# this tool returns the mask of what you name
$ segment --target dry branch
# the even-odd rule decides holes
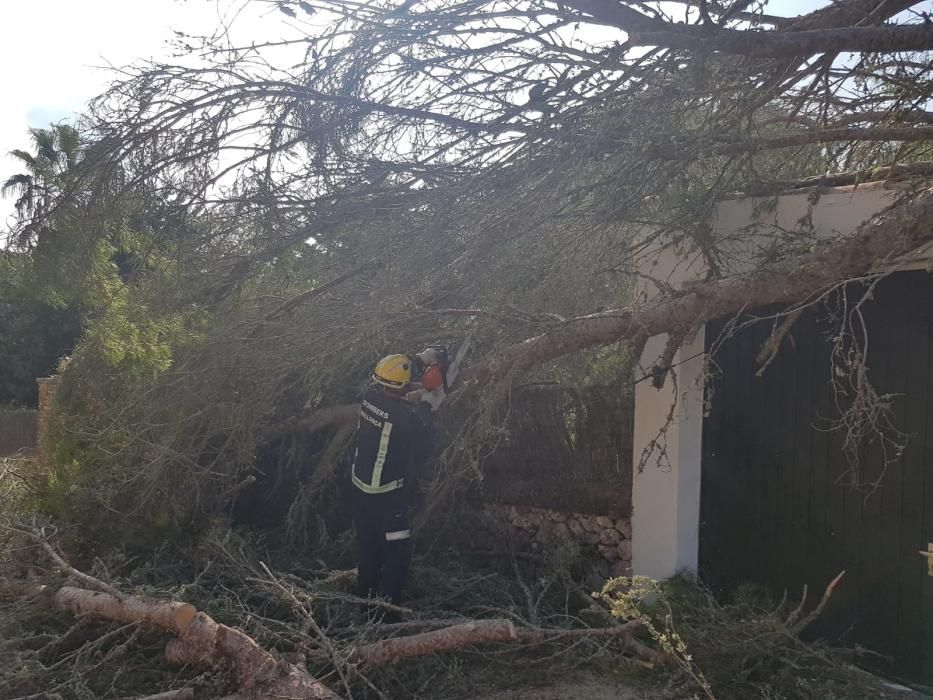
[[[38,544],[62,572],[97,590],[103,591],[115,595],[119,595],[118,591],[109,584],[74,568],[61,556],[55,548],[46,538],[43,533],[25,525],[22,525],[11,529],[24,535]]]
[[[480,644],[498,643],[519,640],[517,628],[508,620],[485,620],[459,624],[437,630],[401,637],[383,640],[362,647],[356,650],[354,658],[362,663],[373,666],[391,663],[408,658],[446,652]]]
[[[195,694],[194,689],[190,688],[181,689],[145,696],[135,696],[119,699],[122,700],[195,700]]]
[[[799,308],[790,312],[785,316],[780,325],[775,328],[763,344],[756,357],[756,362],[760,365],[755,376],[762,376],[768,367],[778,354],[782,342],[784,338],[803,313],[804,308]]]
[[[516,627],[511,621],[501,619],[472,621],[422,633],[379,641],[357,649],[353,658],[364,664],[376,666],[392,663],[403,659],[452,651],[478,645],[509,642],[538,643],[559,638],[578,637],[621,637],[631,642],[633,634],[643,624],[637,619],[619,626],[593,629],[560,630]],[[637,652],[655,662],[659,661],[659,654],[636,643]]]
[[[384,267],[384,263],[371,261],[356,267],[326,283],[320,285],[310,290],[298,294],[284,302],[266,315],[265,320],[270,321],[275,319],[303,304],[308,302],[328,292],[346,281],[364,273],[374,271]]]
[[[334,426],[346,425],[355,422],[358,418],[359,404],[349,404],[319,409],[304,417],[298,417],[269,427],[263,434],[264,439],[271,440],[294,431],[305,430],[312,432]]]
[[[668,374],[672,367],[674,356],[685,340],[687,332],[683,330],[671,329],[663,352],[661,356],[657,361],[651,371],[652,379],[652,384],[654,388],[659,390],[663,388]]]
[[[320,699],[334,700],[338,696],[302,668],[273,656],[242,631],[219,623],[187,603],[100,592],[64,586],[51,597],[55,606],[79,616],[94,616],[122,623],[141,623],[176,635],[166,646],[166,659],[175,664],[223,666],[229,669],[240,690],[235,697],[261,699],[269,698]],[[471,621],[417,634],[383,640],[360,647],[353,652],[350,660],[369,666],[385,665],[404,659],[453,651],[479,645],[512,642],[531,644],[570,638],[623,638],[627,648],[643,661],[661,663],[664,656],[632,638],[642,623],[636,620],[612,627],[583,629],[548,629],[519,627],[505,619]],[[333,661],[337,661],[337,652],[331,647]],[[318,628],[322,641],[329,643]]]
[[[825,608],[834,591],[846,572],[843,570],[828,584],[820,601],[815,608],[798,622],[794,622],[791,626],[792,631],[798,635],[817,619]],[[804,599],[801,603],[802,608],[806,597],[804,593]]]
[[[242,631],[217,623],[209,616],[186,603],[91,591],[65,586],[53,595],[53,601],[56,606],[79,616],[90,615],[124,623],[143,623],[178,635],[166,646],[166,656],[169,661],[180,664],[228,665],[243,695],[258,700],[267,698],[334,699],[338,697],[303,669],[275,658]]]

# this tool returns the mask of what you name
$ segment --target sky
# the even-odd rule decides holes
[[[114,74],[109,66],[124,66],[138,59],[169,58],[172,52],[167,42],[173,37],[172,29],[194,34],[209,33],[217,26],[220,11],[217,0],[0,0],[0,183],[18,171],[15,160],[7,155],[14,148],[28,149],[28,127],[43,127],[81,112],[88,100],[103,92]],[[827,4],[826,0],[770,0],[766,11],[779,15],[793,16]],[[0,231],[13,210],[11,199],[0,199]]]
[[[81,112],[88,100],[104,91],[113,74],[108,65],[123,66],[137,59],[166,58],[171,52],[166,42],[173,37],[171,29],[208,32],[217,24],[217,6],[208,0],[32,0],[24,1],[0,0],[0,127],[0,182],[18,171],[16,161],[7,155],[14,147],[29,150],[28,127],[43,127]],[[12,211],[12,199],[1,199],[0,204],[0,228]]]

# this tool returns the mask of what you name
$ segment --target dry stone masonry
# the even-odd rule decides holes
[[[38,458],[40,462],[45,463],[46,459],[44,444],[48,431],[54,397],[58,384],[58,376],[37,378],[38,398],[37,427],[37,436]]]
[[[571,543],[580,549],[580,558],[591,561],[597,575],[604,577],[617,576],[630,576],[632,553],[630,518],[618,518],[552,510],[535,507],[486,503],[482,508],[489,540],[506,537],[518,551],[542,552]],[[484,543],[490,548],[496,548],[495,540]]]

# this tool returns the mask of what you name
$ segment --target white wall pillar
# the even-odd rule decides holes
[[[698,563],[700,488],[703,410],[704,332],[702,328],[688,345],[682,346],[673,359],[677,391],[670,375],[660,391],[654,388],[649,379],[636,384],[633,465],[636,470],[633,476],[633,573],[659,579],[667,578],[685,569],[695,571]],[[641,361],[644,371],[650,370],[664,350],[667,335],[652,337],[645,346]],[[655,449],[640,473],[636,471],[645,451],[654,440],[659,440],[664,450]],[[674,418],[665,435],[658,437],[674,404]]]
[[[656,453],[633,479],[633,573],[659,578],[668,577],[683,569],[697,569],[698,558],[701,443],[703,403],[702,388],[704,333],[700,332],[690,345],[680,349],[673,360],[676,367],[679,393],[674,423],[666,433],[666,459]],[[736,274],[753,269],[755,260],[777,230],[793,230],[805,215],[810,218],[817,236],[833,236],[850,231],[892,201],[897,191],[880,182],[833,189],[822,194],[816,207],[807,193],[782,195],[775,206],[761,209],[754,198],[724,200],[718,204],[712,222],[715,236],[725,236],[729,274]],[[646,255],[638,269],[644,276],[635,298],[638,303],[649,303],[662,288],[649,280],[662,280],[665,287],[682,288],[686,282],[706,279],[701,255],[658,242],[655,256]],[[637,466],[646,446],[657,437],[675,399],[670,378],[659,392],[647,380],[636,385],[633,463]],[[650,338],[640,361],[643,367],[650,370],[663,351],[667,336]],[[933,257],[933,253],[924,253],[923,260]],[[750,224],[758,229],[748,231]]]

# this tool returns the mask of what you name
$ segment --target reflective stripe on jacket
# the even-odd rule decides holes
[[[416,406],[403,398],[394,397],[378,387],[373,387],[366,394],[361,404],[352,475],[352,481],[357,488],[366,494],[383,494],[405,487],[406,480],[413,481],[418,468],[430,453],[430,429],[431,417],[430,406],[422,403]]]

